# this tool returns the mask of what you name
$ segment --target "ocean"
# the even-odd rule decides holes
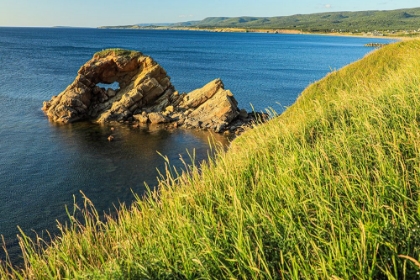
[[[209,140],[227,146],[229,142],[225,137],[206,132],[182,130],[136,129],[126,126],[116,126],[116,141],[108,142],[110,127],[84,122],[67,125],[51,124],[41,110],[42,102],[63,91],[74,79],[79,68],[98,51],[108,48],[123,48],[137,50],[152,57],[167,70],[173,84],[179,92],[187,92],[200,87],[216,78],[222,78],[226,88],[232,91],[239,103],[239,107],[260,112],[270,108],[280,113],[294,102],[304,88],[329,73],[361,58],[373,50],[363,45],[372,42],[389,42],[393,40],[363,38],[305,35],[249,33],[223,33],[183,31],[128,30],[79,29],[62,28],[0,28],[0,230],[12,258],[19,259],[19,252],[16,239],[19,229],[33,237],[34,232],[46,237],[46,232],[56,233],[57,221],[63,222],[67,221],[66,206],[72,209],[74,199],[81,205],[83,193],[93,202],[99,212],[111,212],[122,203],[129,205],[134,199],[133,192],[141,196],[146,190],[145,183],[152,189],[156,186],[159,173],[164,171],[165,161],[162,155],[166,156],[170,163],[179,168],[183,166],[181,158],[188,159],[188,153],[193,154],[198,162],[209,157]],[[0,252],[0,258],[4,258],[4,252]]]

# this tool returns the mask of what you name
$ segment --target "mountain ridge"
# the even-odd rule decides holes
[[[390,10],[374,10],[350,12],[349,11],[333,12],[327,12],[308,14],[298,14],[287,16],[263,17],[246,16],[236,17],[208,17],[201,20],[188,21],[162,25],[158,24],[140,24],[121,26],[104,26],[99,28],[132,29],[155,28],[165,28],[169,29],[186,28],[208,29],[221,28],[263,29],[296,30],[304,32],[333,32],[337,31],[348,32],[361,32],[393,30],[397,31],[406,30],[420,32],[420,7],[418,8],[413,8]]]
[[[197,22],[194,27],[211,28],[219,27],[232,28],[266,28],[289,29],[298,29],[304,31],[331,31],[331,29],[340,29],[348,31],[368,31],[372,30],[403,29],[420,29],[420,8],[411,8],[409,9],[360,11],[356,12],[328,12],[309,14],[298,14],[289,16],[261,17],[244,16],[240,17],[209,17]],[[177,23],[171,26],[188,26],[181,23]]]

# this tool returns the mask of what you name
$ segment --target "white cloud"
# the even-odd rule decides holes
[[[333,6],[330,4],[326,4],[325,7],[327,9],[329,9]]]

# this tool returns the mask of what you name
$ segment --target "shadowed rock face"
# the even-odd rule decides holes
[[[184,126],[194,128],[210,129],[219,132],[230,129],[229,125],[235,120],[235,128],[250,123],[253,119],[252,115],[238,109],[237,102],[230,91],[225,89],[221,80],[217,79],[209,83],[202,88],[195,90],[188,94],[179,94],[172,85],[166,71],[157,63],[153,59],[138,52],[116,49],[114,50],[106,50],[95,54],[92,59],[81,67],[75,80],[61,93],[57,96],[53,96],[50,101],[45,101],[42,108],[51,121],[67,123],[83,120],[93,120],[98,122],[127,121],[156,124],[165,123],[172,123],[175,127]],[[106,89],[98,85],[105,84],[111,84],[116,82],[120,85],[119,89]]]

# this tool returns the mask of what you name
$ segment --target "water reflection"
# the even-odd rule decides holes
[[[16,194],[25,193],[14,199],[6,198],[12,204],[16,204],[13,211],[9,210],[10,216],[8,220],[20,226],[26,234],[34,236],[32,230],[42,235],[45,229],[53,234],[57,233],[56,220],[63,222],[68,220],[65,210],[65,205],[71,206],[73,202],[73,195],[81,203],[81,190],[94,203],[99,213],[112,211],[121,203],[130,204],[134,199],[133,192],[140,195],[145,191],[145,183],[152,187],[157,185],[158,170],[164,170],[164,160],[159,153],[168,157],[171,164],[179,168],[183,166],[180,157],[187,158],[187,150],[195,149],[196,161],[207,159],[210,139],[222,145],[227,145],[228,141],[225,137],[207,132],[180,129],[170,130],[155,126],[138,128],[123,124],[109,125],[101,125],[84,122],[67,125],[61,125],[50,123],[49,129],[45,129],[42,134],[33,134],[35,139],[30,142],[43,141],[48,144],[45,148],[37,150],[38,156],[29,156],[38,160],[32,164],[38,165],[38,174],[22,177],[24,181],[14,184],[13,189]],[[19,254],[16,237],[17,231],[16,227],[11,224],[2,228],[11,257],[17,262]],[[111,132],[115,139],[111,142],[107,139]],[[35,186],[29,188],[33,182],[37,182]],[[4,258],[4,254],[0,253],[0,258]]]
[[[167,156],[171,164],[179,167],[183,165],[179,157],[187,158],[187,150],[195,149],[197,156],[196,160],[200,161],[207,158],[210,140],[215,141],[223,145],[227,145],[228,141],[225,137],[207,132],[181,129],[170,130],[156,126],[146,126],[138,129],[125,124],[103,125],[93,124],[84,122],[64,126],[52,125],[59,136],[58,142],[63,145],[62,150],[70,154],[70,161],[60,168],[60,173],[63,168],[70,170],[72,174],[69,174],[69,186],[73,193],[80,189],[101,209],[105,209],[116,202],[116,198],[125,202],[129,201],[132,196],[131,189],[137,193],[142,193],[145,189],[144,182],[154,187],[158,174],[157,169],[164,170],[164,161],[160,154]],[[111,133],[114,137],[114,141],[108,141],[108,137]]]

